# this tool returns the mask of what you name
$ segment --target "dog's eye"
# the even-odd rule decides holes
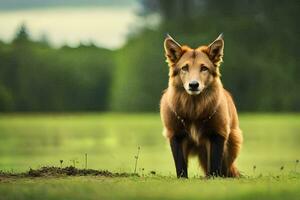
[[[186,72],[188,71],[188,65],[186,65],[181,68],[181,69]]]
[[[206,71],[208,71],[208,68],[205,66],[201,66],[200,70],[201,72]]]

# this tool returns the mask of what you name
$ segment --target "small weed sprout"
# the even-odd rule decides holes
[[[74,159],[69,160],[73,163],[73,167],[75,168],[75,159]]]
[[[144,177],[144,173],[145,169],[143,168],[139,169],[142,171],[142,177]]]
[[[253,168],[253,175],[255,175],[256,167],[256,165],[254,165]]]
[[[297,173],[297,167],[299,163],[299,159],[297,159],[295,163],[295,173]]]
[[[153,170],[149,172],[151,173],[149,174],[156,175],[156,171]]]
[[[138,146],[137,155],[133,158],[135,158],[135,163],[134,174],[136,174],[137,164],[139,158],[140,146]]]
[[[76,158],[74,159],[69,160],[73,163],[73,167],[76,168],[76,164],[79,163]]]
[[[88,160],[87,156],[88,156],[86,152],[85,154],[85,168],[86,170],[88,165],[88,161],[87,158]]]
[[[62,169],[63,165],[63,160],[60,160],[60,166]]]
[[[283,175],[284,167],[284,165],[280,167],[281,175]]]

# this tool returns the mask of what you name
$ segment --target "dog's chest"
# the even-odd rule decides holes
[[[202,127],[198,124],[194,123],[191,123],[189,127],[189,134],[191,138],[195,143],[199,145],[203,142],[204,136],[204,131]]]

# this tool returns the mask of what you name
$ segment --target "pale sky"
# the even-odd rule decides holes
[[[118,48],[124,44],[126,40],[126,36],[130,30],[130,26],[132,26],[137,19],[134,7],[122,7],[118,8],[114,7],[103,7],[96,6],[92,7],[84,7],[66,8],[62,7],[58,8],[46,8],[23,10],[0,11],[0,40],[7,42],[11,41],[15,34],[17,27],[24,22],[28,28],[31,38],[35,40],[39,39],[43,34],[47,35],[50,42],[53,46],[58,47],[67,44],[71,46],[75,46],[82,42],[86,42],[93,41],[96,45],[113,49]]]

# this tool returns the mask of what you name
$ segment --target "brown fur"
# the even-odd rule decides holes
[[[189,133],[183,144],[183,153],[187,162],[189,155],[197,155],[199,159],[199,163],[207,176],[209,168],[210,143],[208,139],[212,131],[218,134],[225,138],[225,144],[223,156],[222,167],[223,175],[229,177],[238,177],[239,173],[234,163],[240,150],[242,143],[242,135],[239,126],[237,111],[232,98],[228,91],[224,89],[220,79],[220,75],[219,68],[222,61],[224,43],[223,38],[220,37],[210,45],[200,47],[193,49],[187,46],[181,46],[168,36],[165,41],[166,56],[169,67],[169,85],[162,97],[160,107],[161,113],[161,117],[164,127],[164,134],[169,140],[177,133],[184,129]],[[185,82],[190,80],[190,76],[200,81],[204,88],[199,95],[189,95],[184,87]],[[190,68],[187,76],[182,70],[182,66],[188,64]],[[199,71],[204,64],[209,69],[203,76]],[[216,111],[212,118],[208,119],[213,112]],[[177,118],[179,117],[184,120],[184,124]]]

